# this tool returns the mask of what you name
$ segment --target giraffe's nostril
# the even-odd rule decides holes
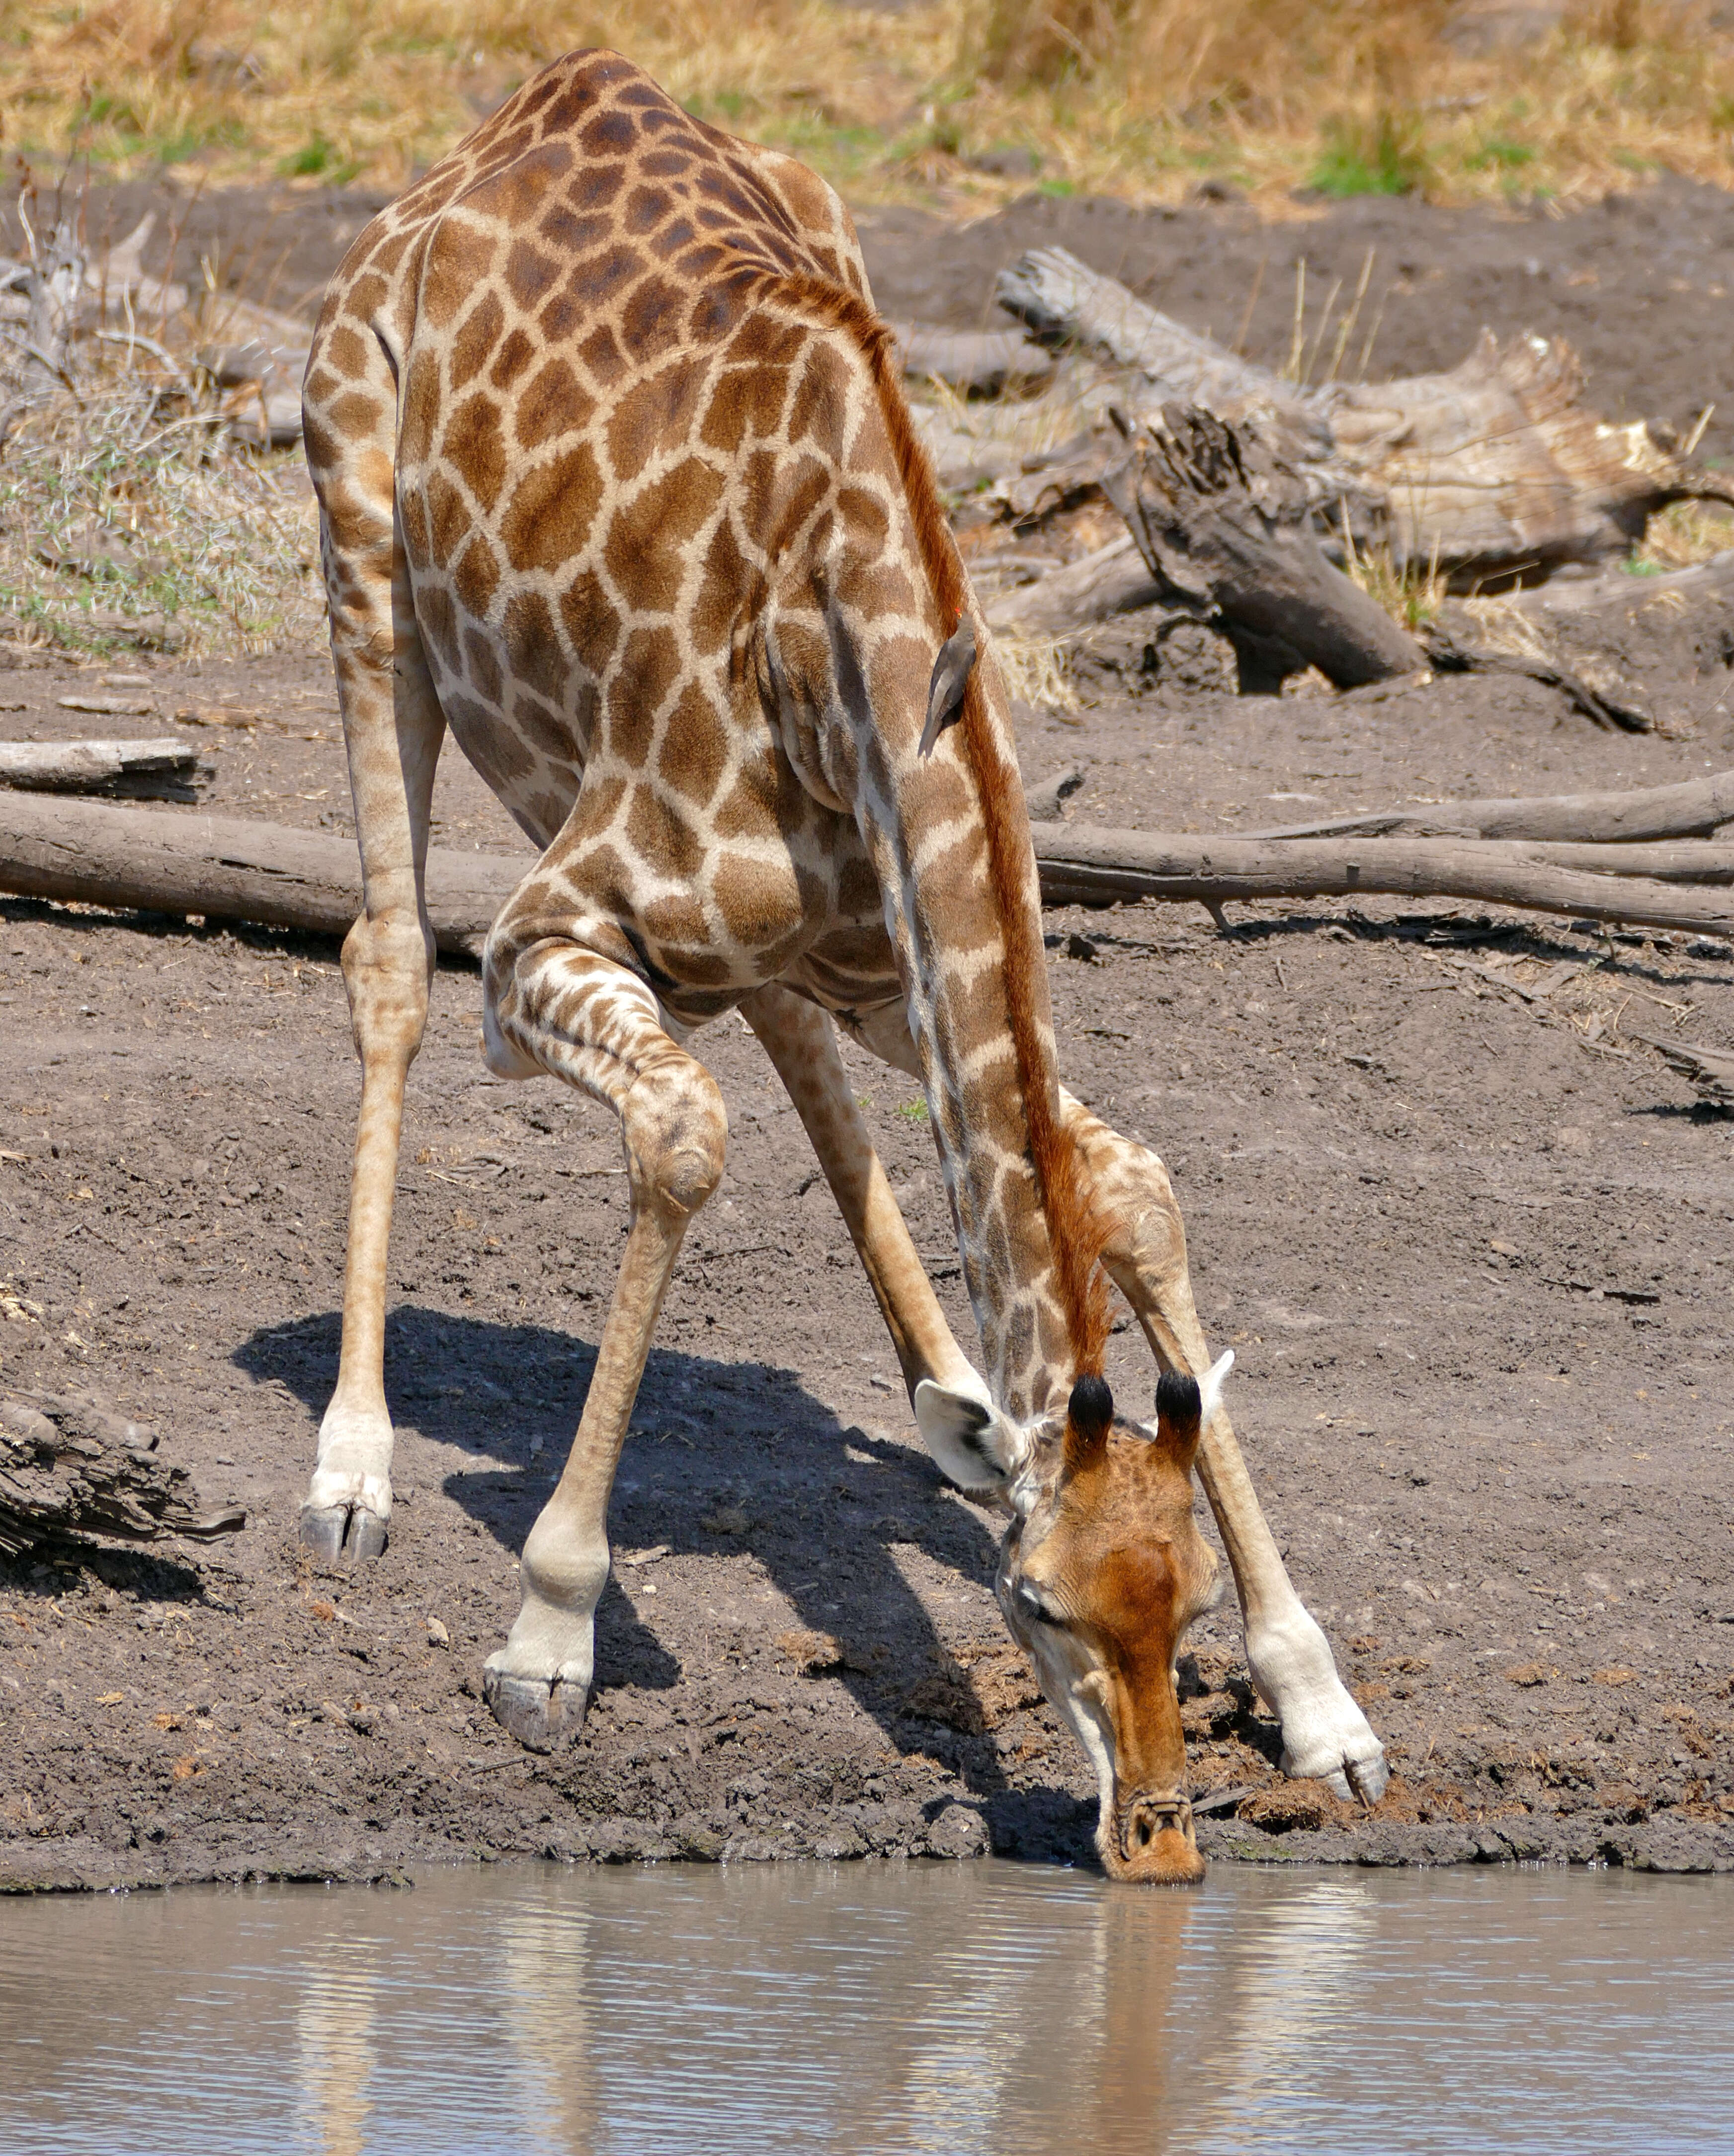
[[[1138,1820],[1136,1829],[1137,1838],[1140,1847],[1147,1847],[1152,1837],[1152,1828],[1148,1817],[1143,1817]]]

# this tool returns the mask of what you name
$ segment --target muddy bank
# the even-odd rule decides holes
[[[575,1424],[625,1217],[615,1137],[602,1113],[554,1087],[495,1083],[476,1055],[477,975],[447,967],[410,1095],[389,1357],[401,1486],[390,1552],[354,1579],[315,1577],[295,1543],[295,1507],[334,1369],[345,1168],[357,1080],[331,946],[7,901],[0,935],[0,1367],[6,1384],[82,1387],[156,1425],[209,1499],[244,1502],[249,1528],[218,1552],[67,1554],[3,1573],[2,1876],[19,1885],[379,1871],[440,1855],[1085,1854],[1091,1821],[1084,1767],[1003,1638],[988,1589],[996,1530],[918,1451],[870,1299],[798,1127],[745,1029],[725,1023],[705,1038],[732,1116],[728,1179],[694,1230],[646,1380],[611,1520],[618,1564],[599,1620],[600,1692],[582,1745],[554,1761],[519,1753],[479,1702],[479,1667],[516,1606],[513,1560]],[[1230,1616],[1201,1628],[1186,1709],[1199,1790],[1258,1792],[1204,1831],[1218,1851],[1436,1861],[1517,1853],[1696,1866],[1734,1861],[1728,1132],[1618,1022],[1725,1041],[1734,1027],[1734,969],[1726,947],[1376,904],[1245,914],[1228,937],[1184,908],[1050,916],[1055,997],[1068,1081],[1172,1163],[1208,1328],[1237,1349],[1236,1415],[1295,1575],[1393,1753],[1394,1791],[1366,1821],[1275,1777],[1275,1731],[1249,1698]],[[1663,781],[1734,760],[1724,672],[1680,668],[1666,741],[1598,736],[1532,685],[1465,681],[1388,699],[1259,700],[1108,686],[1075,726],[1031,718],[1023,748],[1033,778],[1082,753],[1092,817],[1202,827],[1428,793]],[[156,706],[251,712],[254,732],[207,727],[213,806],[343,824],[341,755],[319,658],[151,675]],[[912,1086],[856,1060],[885,1160],[957,1327],[967,1332],[931,1149]],[[4,674],[21,735],[76,732],[56,699],[88,676],[54,661]],[[510,850],[510,827],[455,762],[441,776],[442,835]],[[1540,1004],[1515,989],[1566,958],[1582,970]],[[1135,1397],[1151,1373],[1123,1335],[1110,1375]]]

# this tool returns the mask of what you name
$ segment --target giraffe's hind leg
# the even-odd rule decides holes
[[[363,1076],[351,1180],[339,1378],[319,1433],[316,1466],[300,1517],[301,1540],[324,1559],[375,1557],[384,1548],[391,1507],[392,1430],[382,1382],[386,1274],[406,1077],[424,1032],[435,952],[423,891],[431,796],[445,725],[423,655],[392,499],[390,452],[395,391],[383,354],[368,337],[367,380],[347,383],[345,425],[331,424],[311,385],[321,379],[316,351],[307,402],[307,452],[322,511],[322,541],[335,670],[346,737],[364,882],[364,910],[345,941],[341,963]]]
[[[610,1568],[606,1522],[609,1493],[660,1306],[687,1224],[715,1188],[723,1170],[727,1125],[721,1094],[710,1074],[664,1031],[654,995],[634,973],[577,944],[546,935],[546,917],[527,905],[522,942],[514,901],[491,932],[485,966],[485,1026],[490,1064],[505,1075],[550,1072],[609,1102],[620,1116],[629,1184],[632,1221],[574,1445],[558,1485],[530,1532],[521,1566],[522,1605],[506,1642],[485,1664],[485,1694],[498,1720],[532,1748],[551,1749],[577,1732],[593,1678],[593,1614]]]

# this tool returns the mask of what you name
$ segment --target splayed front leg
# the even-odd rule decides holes
[[[1383,1748],[1337,1673],[1329,1641],[1290,1586],[1287,1608],[1260,1607],[1257,1624],[1249,1616],[1246,1639],[1249,1670],[1254,1686],[1280,1722],[1283,1739],[1282,1768],[1290,1777],[1322,1779],[1342,1799],[1358,1797],[1370,1805],[1382,1795],[1389,1779]]]
[[[1329,1644],[1290,1581],[1226,1414],[1219,1409],[1207,1420],[1195,1463],[1229,1554],[1244,1619],[1249,1670],[1259,1693],[1281,1722],[1285,1774],[1324,1780],[1339,1796],[1376,1802],[1389,1779],[1383,1747],[1338,1675]],[[1070,1096],[1062,1094],[1064,1111],[1101,1202],[1116,1225],[1103,1261],[1131,1306],[1161,1366],[1203,1375],[1209,1358],[1190,1288],[1183,1226],[1166,1169],[1156,1154],[1113,1132]]]
[[[633,973],[579,946],[550,938],[531,878],[526,947],[516,940],[519,900],[510,902],[490,936],[485,966],[485,1027],[490,1063],[506,1075],[547,1070],[608,1101],[621,1116],[633,1212],[622,1264],[576,1439],[559,1483],[528,1537],[521,1568],[522,1606],[505,1643],[485,1664],[485,1696],[500,1724],[531,1748],[552,1750],[577,1734],[593,1681],[593,1618],[610,1567],[605,1527],[609,1493],[661,1304],[688,1222],[715,1188],[724,1168],[727,1120],[711,1076],[663,1031],[654,996]]]

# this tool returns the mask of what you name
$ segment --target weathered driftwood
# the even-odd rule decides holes
[[[1383,547],[1398,563],[1437,564],[1463,589],[1498,577],[1535,577],[1562,562],[1603,559],[1625,551],[1655,511],[1684,497],[1734,501],[1734,481],[1678,454],[1669,429],[1651,422],[1609,426],[1583,406],[1582,368],[1564,341],[1523,336],[1501,346],[1489,333],[1456,370],[1377,385],[1333,382],[1307,389],[1244,362],[1146,306],[1123,287],[1058,249],[1027,254],[998,277],[999,301],[1044,341],[1078,345],[1121,374],[1126,408],[1145,417],[1176,401],[1197,405],[1233,424],[1254,421],[1292,482],[1298,510],[1335,531],[1347,522],[1358,544]]]
[[[999,273],[995,284],[999,304],[1045,346],[1079,348],[1126,376],[1128,395],[1156,408],[1170,401],[1195,405],[1232,417],[1259,406],[1294,414],[1323,455],[1331,449],[1329,393],[1281,378],[1149,307],[1116,280],[1093,270],[1063,248],[1033,249]]]
[[[205,1508],[186,1468],[171,1465],[159,1454],[155,1433],[76,1396],[27,1392],[0,1394],[0,1555],[13,1557],[40,1543],[91,1535],[149,1543],[173,1533],[203,1541],[237,1532],[246,1524],[241,1507]]]
[[[62,221],[55,226],[46,247],[30,266],[24,285],[25,309],[24,346],[28,367],[57,380],[64,378],[68,341],[74,326],[86,264],[70,222]]]
[[[1678,887],[1647,878],[1583,872],[1543,860],[1520,843],[1401,838],[1273,841],[1182,834],[1148,834],[1049,823],[1034,832],[1044,901],[1095,905],[1147,898],[1198,901],[1213,906],[1229,901],[1374,895],[1454,897],[1647,927],[1734,935],[1734,901],[1723,893]]]
[[[1103,905],[1144,897],[1205,901],[1383,894],[1467,899],[1650,927],[1734,935],[1734,901],[1708,888],[1682,888],[1651,876],[1588,872],[1518,843],[1400,838],[1271,841],[1187,834],[1148,834],[1045,821],[1032,826],[1044,900],[1049,904]],[[0,889],[38,897],[201,915],[341,935],[359,907],[360,880],[354,847],[347,839],[237,819],[131,810],[18,795],[0,798]],[[437,942],[448,953],[477,956],[492,920],[528,866],[527,858],[429,850],[426,895]],[[1721,875],[1728,858],[1723,849],[1706,849],[1706,875]]]
[[[1706,778],[1651,788],[1550,796],[1451,800],[1332,817],[1244,835],[1259,839],[1386,835],[1449,836],[1609,844],[1703,837],[1734,821],[1734,770]]]
[[[124,779],[137,780],[185,772],[195,764],[198,752],[192,745],[171,737],[142,741],[95,740],[69,742],[0,742],[0,786],[35,791],[80,792]]]
[[[1104,489],[1125,520],[1163,601],[1218,621],[1236,646],[1244,689],[1273,686],[1311,664],[1338,687],[1353,687],[1425,670],[1424,649],[1388,613],[1326,558],[1310,529],[1293,511],[1291,490],[1257,442],[1200,407],[1169,403],[1155,424],[1126,421],[1129,454],[1103,478]]]
[[[1586,615],[1617,613],[1628,616],[1640,608],[1659,603],[1671,608],[1683,601],[1696,604],[1710,600],[1734,600],[1734,548],[1731,547],[1688,568],[1653,575],[1637,575],[1615,566],[1596,576],[1580,574],[1552,579],[1540,586],[1506,594],[1502,603],[1531,618],[1581,618]]]
[[[1162,589],[1144,562],[1129,531],[1085,557],[1023,585],[998,593],[984,608],[990,628],[998,630],[1056,636],[1109,619],[1119,613],[1158,602]]]

